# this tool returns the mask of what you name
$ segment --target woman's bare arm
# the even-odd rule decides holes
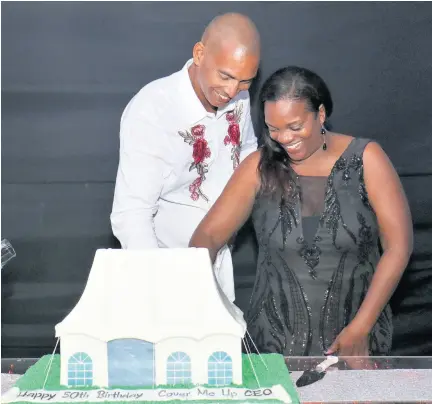
[[[251,212],[259,186],[259,175],[257,170],[260,158],[260,152],[256,151],[247,157],[239,166],[234,173],[221,195],[196,229],[189,243],[189,247],[197,247],[208,248],[213,263],[220,248],[225,245],[235,232],[238,231],[248,218]]]
[[[370,203],[376,214],[380,232],[380,237],[383,249],[383,254],[378,264],[367,294],[354,320],[370,331],[384,307],[388,302],[396,287],[406,267],[413,249],[413,229],[410,209],[402,185],[394,167],[385,153],[377,143],[369,143],[364,152],[364,179]]]

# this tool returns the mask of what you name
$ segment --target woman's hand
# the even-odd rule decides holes
[[[328,350],[327,349],[326,354],[334,354],[340,356],[369,356],[368,332],[363,328],[354,323],[350,323],[349,325],[342,330]]]

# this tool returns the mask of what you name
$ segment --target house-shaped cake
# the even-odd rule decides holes
[[[61,370],[61,385],[111,387],[204,384],[219,386],[242,383],[242,361],[241,346],[246,330],[242,312],[227,299],[216,280],[207,249],[176,249],[123,250],[113,249],[100,249],[96,253],[85,289],[79,301],[66,318],[56,326],[56,335],[60,340]]]

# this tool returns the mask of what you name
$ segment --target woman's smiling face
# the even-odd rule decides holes
[[[325,114],[324,109],[321,105],[319,112],[311,111],[306,101],[302,100],[281,99],[277,101],[266,101],[264,107],[265,121],[271,138],[282,146],[289,156],[292,161],[301,161],[306,159],[312,155],[323,143],[321,132],[322,124],[325,119]]]

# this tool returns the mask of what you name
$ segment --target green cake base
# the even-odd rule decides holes
[[[248,355],[242,354],[243,378],[243,385],[232,385],[226,387],[239,387],[248,389],[269,388],[279,384],[284,388],[290,396],[293,403],[300,403],[299,398],[288,371],[283,356],[276,354],[262,354],[261,356],[254,354]],[[39,360],[36,364],[29,368],[25,374],[17,382],[15,386],[22,391],[28,391],[42,389],[44,384],[51,355],[46,355]],[[60,355],[54,355],[50,370],[49,376],[44,389],[48,391],[58,391],[77,390],[84,391],[101,389],[97,386],[85,387],[69,387],[60,385]],[[156,386],[156,388],[174,389],[186,389],[196,387],[195,385],[171,385],[169,386]],[[111,390],[115,388],[125,390],[138,390],[153,389],[153,386],[145,387],[127,387],[117,386],[104,390]],[[263,401],[250,398],[246,402],[280,403],[280,400],[267,400]],[[188,400],[187,402],[196,403],[211,403],[211,400],[192,401]],[[184,400],[172,400],[162,402],[166,403],[179,403]],[[260,383],[259,387],[253,371],[252,364],[258,377]],[[237,403],[245,401],[231,400],[227,400],[227,402]],[[149,403],[149,401],[133,401],[136,403]],[[116,403],[130,404],[130,402],[126,402],[116,401]],[[18,401],[21,403],[27,403],[31,401]],[[214,386],[205,386],[204,387],[214,388]],[[92,404],[89,401],[85,404]],[[79,402],[79,400],[74,400],[74,402]],[[108,400],[104,403],[110,403]],[[263,364],[263,360],[267,367]]]

